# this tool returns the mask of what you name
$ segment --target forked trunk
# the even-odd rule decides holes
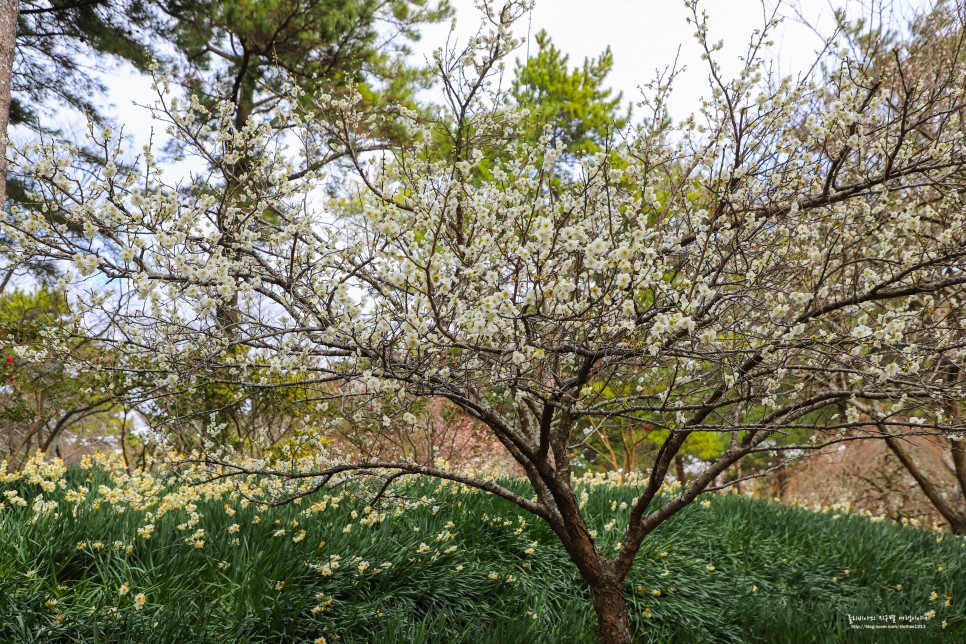
[[[603,644],[631,644],[632,640],[630,630],[627,604],[620,583],[611,581],[603,582],[591,586],[591,597],[598,621],[598,639]]]

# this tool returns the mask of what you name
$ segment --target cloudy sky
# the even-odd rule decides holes
[[[556,45],[571,56],[571,65],[577,65],[586,57],[595,57],[609,45],[614,55],[614,70],[610,78],[613,87],[623,92],[626,99],[635,100],[639,95],[638,87],[652,79],[656,70],[665,68],[675,61],[687,69],[679,78],[671,104],[672,115],[679,118],[692,112],[708,86],[707,63],[700,60],[700,51],[694,37],[694,25],[686,22],[691,13],[684,0],[536,0],[533,11],[518,22],[517,31],[520,36],[532,36],[542,29],[547,31]],[[725,40],[719,59],[726,73],[735,71],[753,29],[761,27],[778,4],[778,15],[785,18],[775,34],[772,54],[779,62],[781,72],[793,73],[809,67],[823,41],[816,32],[826,34],[832,31],[834,9],[842,7],[854,16],[868,10],[860,0],[786,0],[779,4],[775,0],[752,0],[704,0],[700,7],[708,13],[710,41]],[[457,11],[457,34],[464,38],[478,27],[480,21],[474,0],[450,0]],[[449,24],[425,29],[419,55],[425,55],[446,41]],[[925,2],[917,0],[879,0],[889,18],[898,18]],[[526,57],[526,43],[517,54]],[[812,27],[807,26],[797,16],[803,17]]]
[[[634,101],[640,96],[638,87],[653,78],[656,70],[669,67],[676,59],[686,70],[678,79],[670,105],[671,115],[679,120],[695,110],[708,87],[707,64],[700,60],[700,52],[693,36],[695,26],[686,22],[690,12],[683,0],[537,0],[534,9],[517,22],[516,31],[525,41],[516,54],[524,58],[536,32],[544,28],[559,48],[570,55],[570,65],[578,65],[586,57],[595,57],[609,45],[614,55],[614,70],[609,79],[611,87],[623,92],[625,100]],[[786,0],[779,5],[778,13],[785,19],[776,32],[771,56],[778,60],[782,72],[793,73],[809,67],[822,43],[818,33],[830,33],[833,26],[832,16],[835,8],[844,7],[853,15],[866,11],[867,0]],[[776,0],[766,0],[764,10],[761,0],[705,0],[701,5],[708,15],[711,42],[723,39],[725,45],[718,58],[726,74],[735,72],[753,29],[762,27],[766,13],[776,6]],[[111,107],[106,112],[114,115],[139,148],[148,141],[151,123],[145,109],[135,106],[155,101],[149,80],[121,70],[116,70],[107,77]],[[455,37],[464,40],[480,26],[480,14],[475,5],[477,0],[450,0],[456,11]],[[414,55],[419,59],[428,58],[434,49],[443,45],[449,35],[450,23],[427,27]],[[898,18],[928,0],[878,0],[890,17]],[[812,27],[806,26],[797,16],[803,17]]]

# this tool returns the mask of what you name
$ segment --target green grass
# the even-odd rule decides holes
[[[577,572],[546,526],[497,498],[430,481],[412,481],[393,490],[406,499],[383,508],[385,520],[363,526],[368,505],[350,495],[320,512],[304,514],[320,494],[293,505],[265,509],[219,491],[195,500],[198,524],[179,530],[191,514],[182,506],[155,520],[131,502],[107,503],[97,492],[99,485],[116,486],[110,474],[98,469],[70,469],[62,479],[67,490],[83,485],[91,491],[83,502],[64,502],[65,489],[44,493],[38,483],[16,480],[0,484],[0,491],[17,490],[29,507],[9,503],[0,512],[0,642],[310,642],[323,635],[331,642],[593,642],[595,619]],[[966,541],[853,516],[811,512],[730,496],[711,496],[711,507],[691,506],[664,524],[646,541],[626,587],[635,638],[640,641],[823,642],[957,641],[966,636]],[[585,508],[604,548],[613,550],[622,524],[606,532],[606,524],[624,513],[610,508],[633,498],[632,489],[594,485]],[[922,615],[933,608],[937,615],[918,630],[849,630],[848,615]],[[40,493],[60,505],[40,514],[31,505]],[[206,530],[202,549],[184,542],[199,528]],[[156,526],[149,540],[137,537],[137,529],[152,521]],[[147,595],[142,609],[134,607],[138,593]],[[332,574],[317,571],[327,563]],[[118,593],[126,581],[130,592]]]

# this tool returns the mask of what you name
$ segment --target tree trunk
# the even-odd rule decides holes
[[[627,569],[618,568],[616,562],[607,559],[598,551],[579,507],[578,499],[569,485],[569,471],[559,478],[559,474],[548,468],[549,464],[545,462],[543,471],[535,477],[534,487],[539,489],[542,484],[548,489],[557,507],[557,513],[551,516],[550,524],[559,537],[572,562],[576,565],[590,591],[591,599],[598,621],[597,638],[603,644],[632,644],[627,604],[623,593],[622,584],[627,574]]]
[[[621,583],[613,580],[603,580],[598,583],[591,585],[591,597],[598,621],[598,639],[603,644],[631,644],[632,640],[630,631],[627,604],[623,594]]]
[[[676,471],[676,476],[679,482],[682,486],[687,485],[688,481],[686,472],[684,458],[680,453],[674,456],[674,460]]]
[[[6,197],[7,151],[7,134],[11,101],[11,92],[12,74],[15,55],[16,33],[19,11],[19,0],[0,0],[0,208],[4,205]]]
[[[774,456],[774,476],[771,480],[770,491],[773,497],[777,497],[778,500],[784,501],[788,482],[789,470],[789,466],[786,457],[787,450],[780,449],[775,451]]]

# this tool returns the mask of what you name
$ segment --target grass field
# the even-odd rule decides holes
[[[372,508],[349,488],[305,497],[300,503],[266,509],[240,496],[258,496],[274,483],[251,480],[240,491],[225,481],[193,486],[174,478],[133,477],[99,466],[66,469],[34,460],[20,475],[5,475],[0,483],[0,642],[312,642],[324,637],[329,642],[593,642],[595,619],[576,570],[545,525],[492,496],[433,481],[411,481],[393,488],[395,499]],[[825,642],[962,641],[966,634],[966,540],[832,512],[814,512],[718,494],[677,514],[646,541],[626,588],[637,641]],[[621,504],[631,502],[635,489],[588,480],[585,508],[604,548],[614,549],[621,531]],[[858,630],[849,627],[849,616],[910,618],[916,629]]]

